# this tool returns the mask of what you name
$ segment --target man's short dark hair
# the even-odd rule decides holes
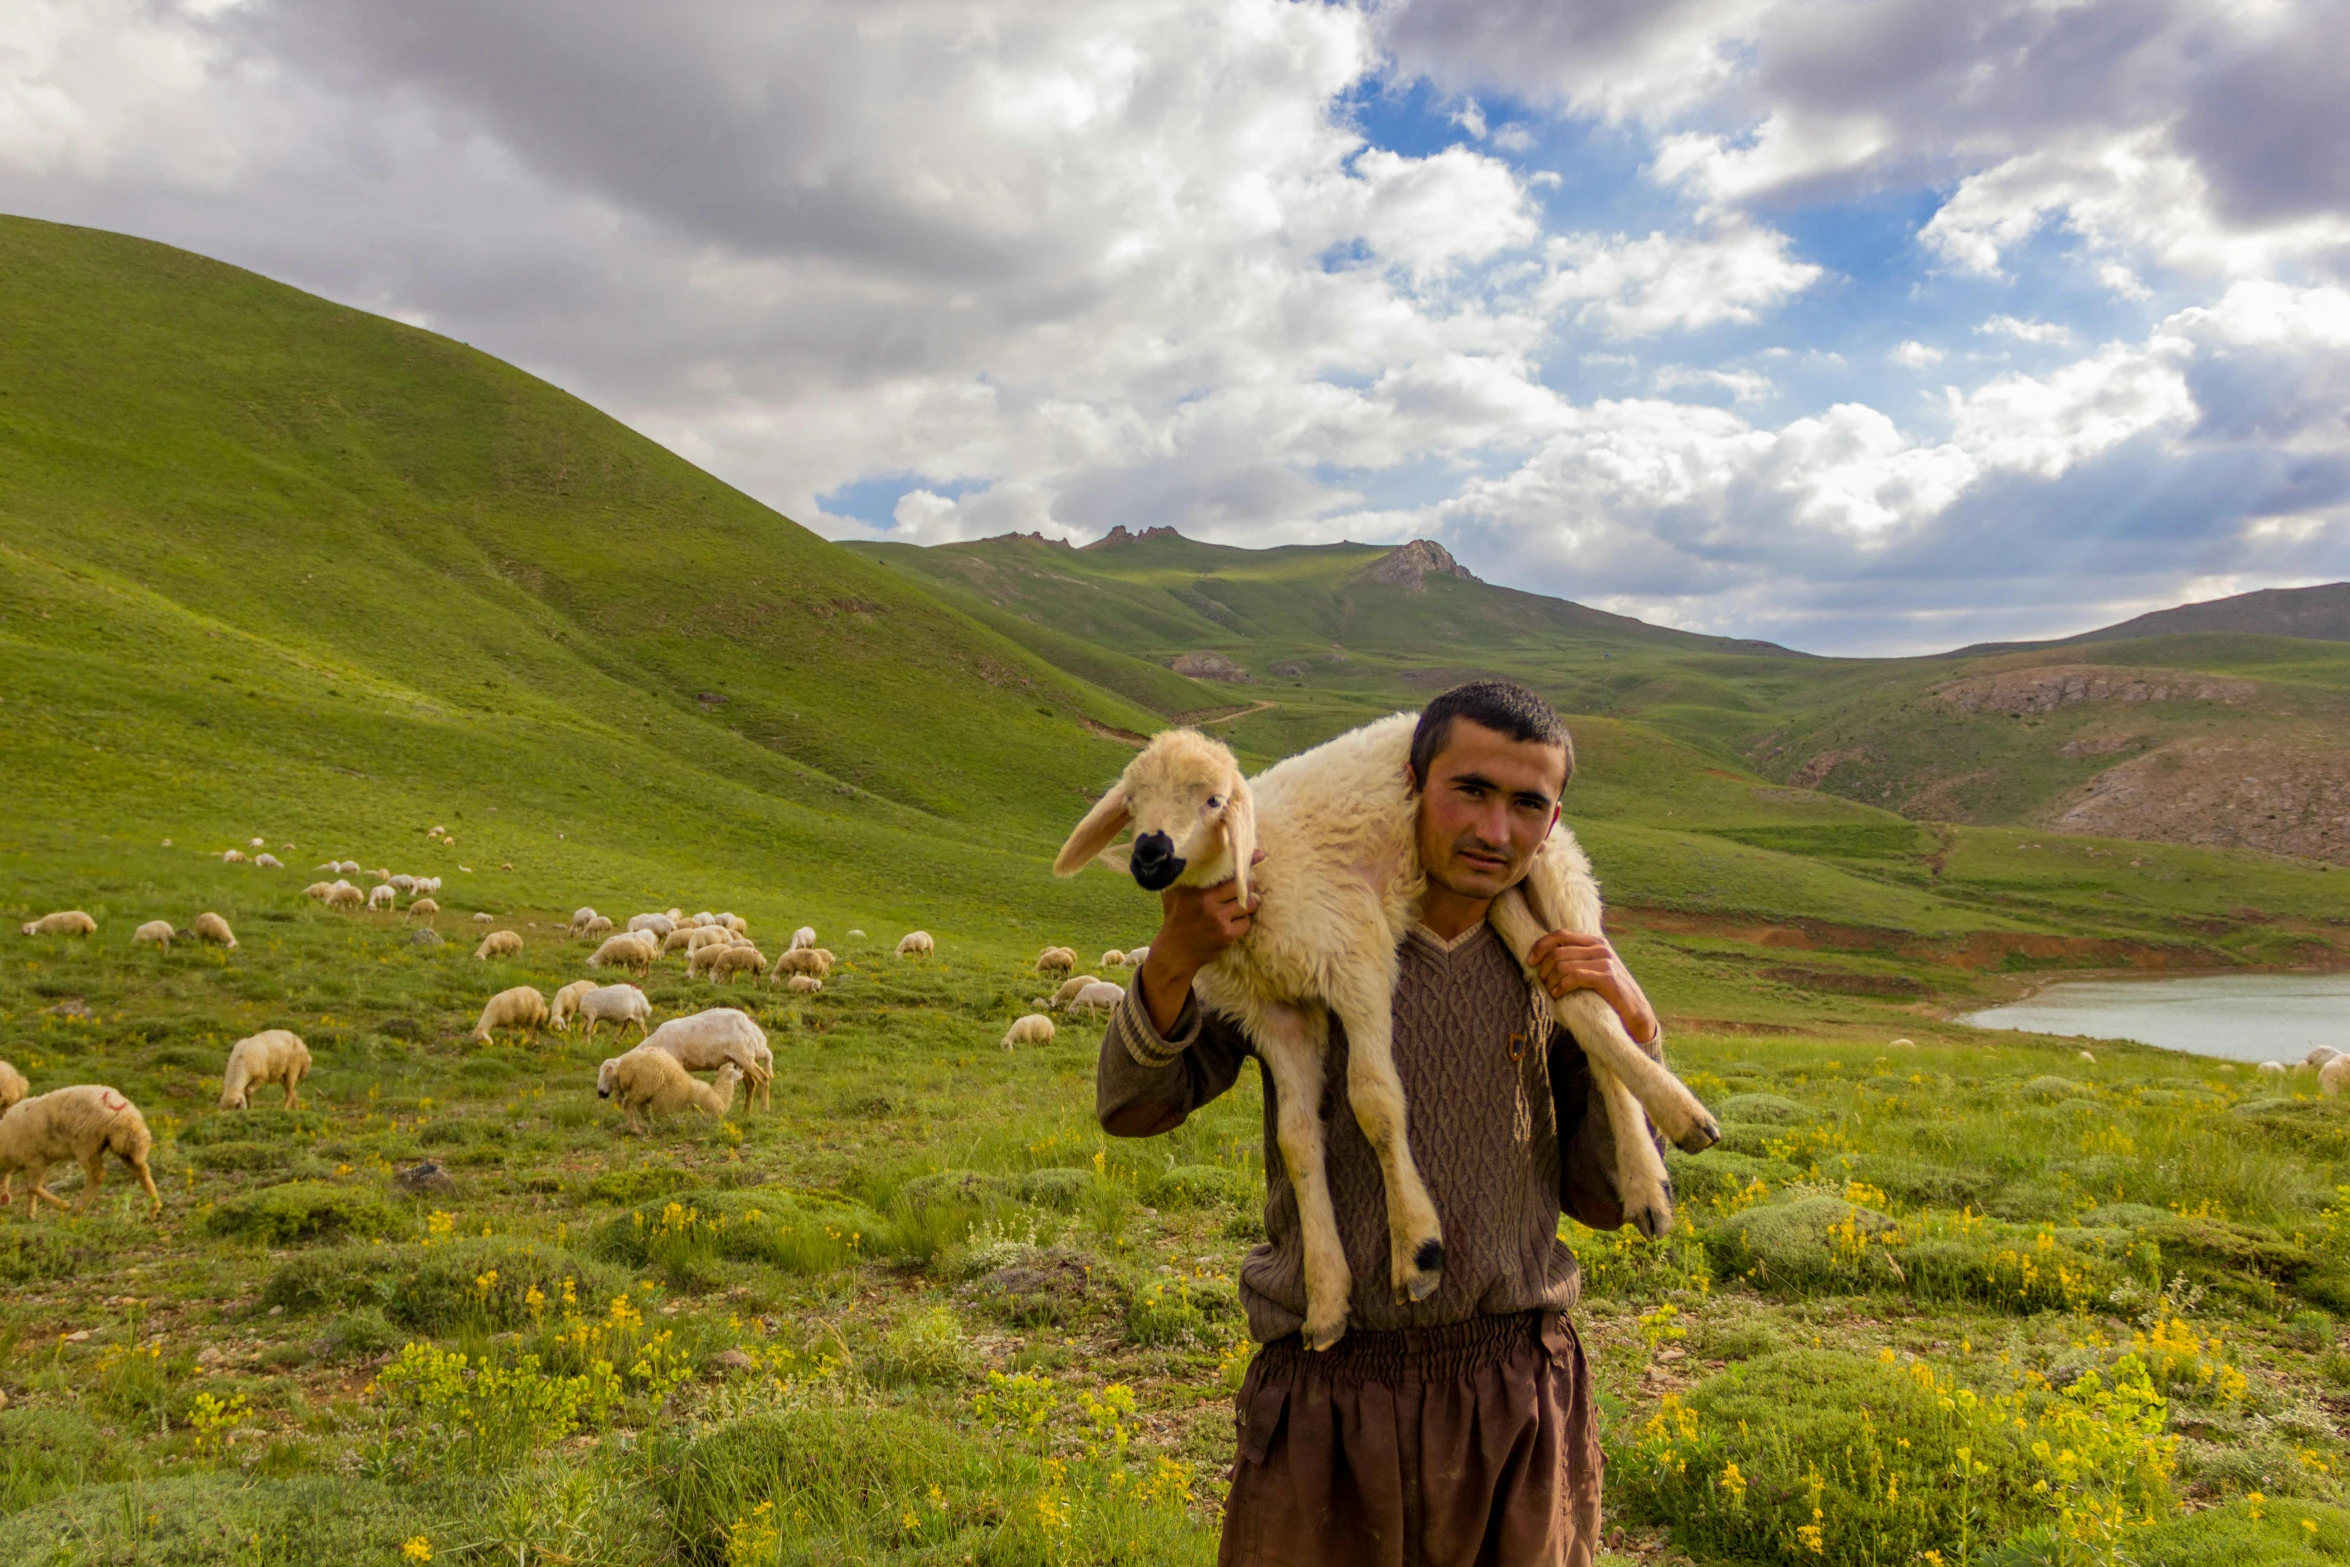
[[[1425,787],[1431,765],[1449,742],[1455,720],[1465,719],[1515,740],[1560,746],[1565,752],[1566,778],[1573,777],[1574,755],[1568,730],[1551,705],[1530,689],[1511,681],[1490,680],[1467,683],[1448,690],[1429,703],[1420,715],[1410,749],[1410,764],[1416,786]]]

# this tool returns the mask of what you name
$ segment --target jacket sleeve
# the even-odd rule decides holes
[[[1586,1053],[1571,1033],[1561,1026],[1555,1031],[1549,1058],[1559,1135],[1562,1209],[1570,1216],[1590,1228],[1610,1232],[1627,1222],[1615,1181],[1615,1127],[1591,1073]],[[1663,1158],[1665,1144],[1644,1113],[1636,1135],[1647,1136]],[[1661,1061],[1662,1032],[1642,1049]]]
[[[1143,1002],[1139,974],[1114,1012],[1103,1036],[1097,1068],[1097,1118],[1104,1129],[1116,1137],[1157,1136],[1181,1124],[1193,1111],[1227,1091],[1237,1079],[1243,1060],[1253,1053],[1244,1034],[1228,1017],[1202,1009],[1195,995],[1186,999],[1171,1036],[1159,1035]]]

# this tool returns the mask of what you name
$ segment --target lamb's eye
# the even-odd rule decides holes
[[[1206,802],[1207,808],[1211,810],[1220,809],[1224,802],[1222,797],[1211,795]]]

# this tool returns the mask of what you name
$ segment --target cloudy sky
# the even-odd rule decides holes
[[[673,0],[658,6],[597,0],[0,0],[0,210],[151,235],[467,340],[546,376],[827,535],[933,542],[1027,529],[1084,540],[1122,522],[1241,544],[1436,537],[1486,577],[1674,624],[1841,652],[1917,652],[1985,638],[2061,634],[2183,599],[2350,577],[2350,17],[2342,0],[1082,0]]]

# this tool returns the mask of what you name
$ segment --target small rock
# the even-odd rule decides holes
[[[67,996],[46,1010],[53,1015],[77,1019],[88,1019],[94,1015],[83,997],[75,996]]]
[[[4,1410],[8,1407],[9,1399],[4,1390],[0,1390],[0,1410]]]
[[[394,1184],[402,1190],[414,1194],[452,1195],[457,1189],[455,1181],[437,1161],[427,1160],[415,1166],[400,1170],[394,1177]]]
[[[284,1310],[283,1305],[272,1305],[268,1310],[267,1315],[271,1317],[277,1317],[282,1315]]]
[[[199,1353],[196,1358],[197,1364],[201,1366],[211,1366],[219,1363],[226,1358],[223,1352],[216,1346],[208,1346]]]
[[[410,935],[410,944],[422,947],[436,946],[442,944],[442,939],[437,932],[429,928],[419,928]]]
[[[84,1329],[62,1335],[65,1342],[76,1343],[87,1342],[92,1336],[90,1330]]]
[[[728,1349],[711,1358],[710,1366],[722,1373],[737,1373],[755,1370],[757,1363],[752,1357],[738,1349]]]

